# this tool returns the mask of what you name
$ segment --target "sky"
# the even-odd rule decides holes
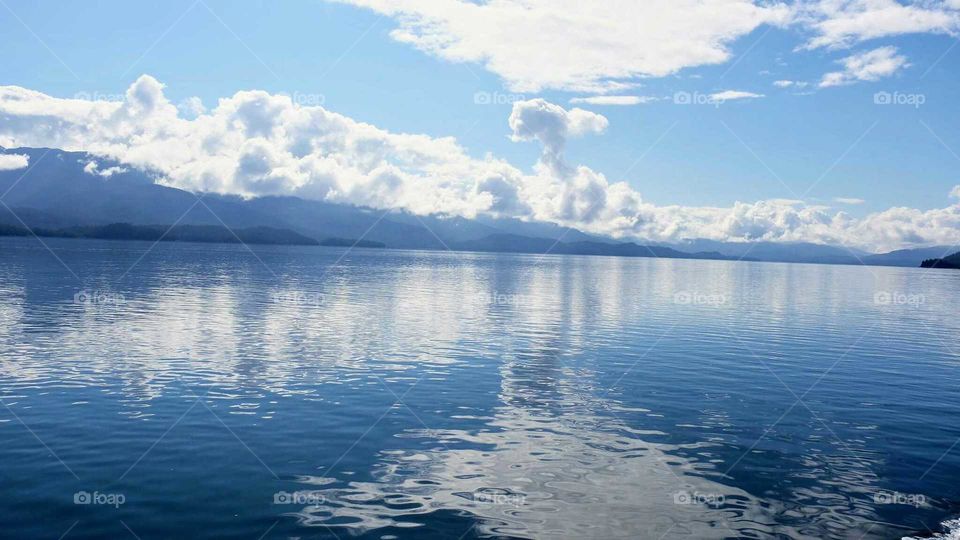
[[[84,2],[0,0],[0,146],[48,146],[87,151],[155,172],[159,182],[191,190],[255,195],[284,194],[417,212],[472,216],[483,213],[558,222],[621,238],[669,241],[685,239],[808,241],[846,245],[871,251],[960,242],[960,107],[960,0],[646,1],[425,0]],[[0,169],[30,168],[20,158],[6,157]]]

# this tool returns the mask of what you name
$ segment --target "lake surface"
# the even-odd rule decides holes
[[[960,512],[960,271],[708,261],[364,250],[306,247],[244,246],[43,239],[5,239],[0,243],[0,536],[14,538],[475,538],[894,538],[941,533]]]

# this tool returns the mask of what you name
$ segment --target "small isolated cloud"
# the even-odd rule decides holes
[[[753,99],[766,97],[764,95],[746,91],[730,90],[720,92],[709,95],[712,101],[719,102],[730,101],[734,100]]]
[[[20,154],[5,154],[0,156],[0,171],[4,171],[21,169],[27,167],[29,163],[29,156]]]
[[[952,189],[949,195],[950,197],[955,199],[960,200],[960,185],[955,185]]]
[[[99,164],[94,161],[89,161],[84,167],[84,172],[91,175],[97,175],[105,178],[109,178],[115,174],[128,172],[128,169],[123,167],[117,166],[109,167],[105,169],[99,169]]]
[[[618,95],[620,96],[593,96],[572,98],[569,103],[574,104],[609,105],[616,106],[629,106],[647,103],[658,100],[656,97],[648,96]]]
[[[773,82],[773,86],[780,88],[794,88],[801,89],[807,87],[808,83],[803,81],[785,80],[778,80]]]
[[[826,73],[818,86],[822,88],[852,84],[861,81],[876,81],[894,74],[910,65],[906,56],[897,54],[898,48],[891,46],[885,46],[865,52],[846,57],[837,62],[843,66],[843,71]]]
[[[838,197],[833,200],[838,203],[850,205],[858,205],[863,204],[866,202],[864,199],[856,198],[841,197]]]

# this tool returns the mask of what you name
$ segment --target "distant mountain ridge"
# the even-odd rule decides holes
[[[717,252],[686,253],[668,247],[643,245],[630,242],[624,243],[610,243],[587,240],[568,242],[553,239],[521,236],[508,234],[495,234],[481,239],[461,242],[453,245],[454,249],[465,251],[498,252],[539,253],[578,255],[596,255],[634,257],[680,258],[713,259],[732,259]]]
[[[919,266],[924,260],[940,257],[952,249],[945,246],[872,254],[843,247],[807,243],[727,242],[700,239],[671,244],[662,243],[647,245],[620,241],[552,223],[482,216],[473,219],[435,215],[421,216],[402,211],[376,209],[283,196],[266,196],[249,199],[230,195],[198,194],[158,184],[152,174],[86,153],[40,148],[0,149],[0,153],[26,154],[30,160],[28,169],[0,171],[0,194],[5,207],[0,205],[0,224],[54,230],[124,223],[137,226],[201,226],[240,229],[263,228],[287,231],[311,240],[339,245],[360,240],[368,246],[406,249],[488,251],[681,258],[866,265]]]
[[[853,248],[807,243],[780,243],[766,242],[744,243],[707,240],[696,240],[689,242],[670,244],[670,247],[684,251],[713,251],[728,257],[739,259],[772,262],[856,265],[881,266],[918,267],[923,260],[940,257],[958,248],[957,246],[939,246],[898,250],[881,254],[872,254]]]
[[[748,243],[728,242],[700,239],[670,245],[672,247],[686,251],[714,251],[731,257],[752,259],[775,262],[814,262],[830,264],[841,263],[857,264],[857,257],[865,257],[871,254],[858,250],[850,250],[846,248],[810,243],[788,243],[758,242]]]

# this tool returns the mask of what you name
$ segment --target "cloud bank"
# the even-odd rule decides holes
[[[791,2],[772,0],[550,0],[334,0],[365,8],[395,20],[397,26],[390,34],[393,39],[445,61],[476,63],[503,79],[512,90],[522,92],[558,90],[606,94],[634,87],[638,78],[669,76],[687,68],[722,64],[731,58],[730,45],[763,26],[796,29],[805,39],[797,50],[844,49],[872,40],[910,34],[960,35],[960,3],[956,0],[795,0]],[[840,84],[859,79],[854,78],[840,78]]]
[[[481,214],[551,221],[621,238],[668,241],[695,237],[730,241],[811,241],[879,250],[926,244],[960,243],[960,204],[926,211],[898,207],[857,219],[828,207],[787,200],[739,202],[728,208],[659,206],[643,200],[639,192],[624,182],[610,182],[603,174],[586,166],[569,164],[563,155],[567,144],[574,138],[603,134],[609,123],[604,116],[577,108],[567,109],[540,99],[516,102],[507,123],[514,142],[541,144],[542,154],[527,171],[494,156],[472,157],[452,138],[390,132],[316,106],[299,106],[287,96],[247,90],[222,99],[211,109],[179,109],[166,99],[161,82],[144,75],[129,87],[122,102],[63,99],[15,86],[0,87],[0,146],[56,147],[71,151],[85,151],[155,173],[160,182],[187,190],[254,196],[280,194],[342,203],[471,217]],[[17,157],[7,156],[4,162],[25,166]],[[92,169],[91,174],[109,175],[107,171]]]
[[[749,0],[548,0],[500,0],[484,2],[471,2],[464,0],[340,0],[396,19],[399,26],[390,34],[394,39],[434,56],[450,61],[479,63],[502,78],[513,91],[535,92],[547,89],[593,92],[608,92],[632,86],[630,79],[646,76],[666,76],[688,67],[721,64],[731,57],[729,45],[764,24],[782,25],[788,23],[793,13],[787,5],[775,2],[756,3]]]

